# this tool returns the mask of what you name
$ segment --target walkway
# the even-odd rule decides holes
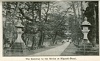
[[[61,54],[67,47],[70,43],[71,42],[67,42],[62,45],[48,50],[41,52],[31,55],[29,56],[60,56]]]
[[[72,42],[62,53],[61,56],[78,56],[78,54],[76,54],[77,48]]]

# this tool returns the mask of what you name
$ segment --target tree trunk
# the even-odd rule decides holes
[[[97,14],[96,9],[97,8],[99,7],[94,7],[94,16],[95,24],[95,28],[96,36],[95,34],[96,39],[96,43],[99,43],[98,37],[99,39],[98,35],[99,37],[98,29],[99,31],[98,26],[98,14],[97,16],[98,12]]]
[[[73,29],[75,30],[72,30],[73,36],[74,39],[72,39],[76,42],[74,43],[77,43],[77,38],[78,34],[77,36],[77,30],[78,30],[76,26],[78,25],[77,22],[77,16],[75,6],[74,2],[72,2],[73,12],[74,10],[74,14],[75,20],[74,18],[74,22],[73,26],[74,24]]]
[[[42,30],[41,30],[40,34],[41,32],[41,34],[38,46],[41,47],[43,46],[44,38],[44,34]]]
[[[57,33],[56,31],[52,39],[52,44],[54,45],[56,42]]]
[[[35,36],[33,36],[32,41],[31,49],[33,50],[34,48],[34,43],[36,40],[35,41]]]
[[[81,14],[82,20],[84,20],[83,9],[82,0],[81,2]]]
[[[40,29],[40,35],[41,33],[39,42],[38,46],[41,47],[43,46],[44,38],[44,34],[43,27],[44,23],[43,22],[39,23],[41,24]],[[39,6],[39,19],[41,22],[41,4],[43,3],[40,3]]]
[[[42,39],[41,46],[43,46],[43,44],[45,36],[44,31],[42,31]]]
[[[74,2],[72,2],[73,11],[74,11],[75,20],[77,20],[77,18],[75,6]]]

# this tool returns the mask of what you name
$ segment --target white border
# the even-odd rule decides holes
[[[2,2],[0,1],[0,61],[47,61],[47,60],[26,60],[26,58],[32,59],[31,58],[61,58],[62,57],[62,58],[69,58],[69,57],[76,58],[76,60],[48,60],[48,61],[100,61],[100,56],[39,56],[37,57],[37,56],[33,56],[33,57],[27,57],[25,56],[25,57],[3,57],[3,53],[2,53],[3,51],[2,51],[2,44],[3,42],[2,42],[2,32],[3,30],[2,30]],[[3,1],[14,1],[14,0],[3,0]],[[34,0],[34,1],[43,1],[43,0]],[[55,1],[55,0],[46,0],[46,1]],[[100,9],[100,3],[99,3],[99,9]],[[66,0],[61,0],[61,1],[66,1]],[[56,1],[60,1],[60,0],[56,0]],[[99,49],[100,49],[100,45],[99,45]],[[92,0],[89,0],[89,1],[92,1]],[[100,14],[100,11],[99,11],[99,14]],[[99,15],[99,18],[100,18],[100,15]],[[99,32],[99,35],[100,35],[100,32]],[[69,0],[67,0],[68,2]],[[78,2],[79,0],[77,0]],[[80,0],[81,2],[82,0]],[[19,1],[19,0],[16,1]],[[26,1],[26,0],[23,1]],[[33,1],[33,0],[30,0]],[[100,27],[100,24],[99,27]],[[100,28],[99,28],[100,31]],[[100,52],[100,50],[99,51]],[[100,53],[99,54],[100,55]],[[20,0],[21,1],[21,0]],[[76,1],[76,0],[75,0]],[[100,2],[100,1],[99,1]]]

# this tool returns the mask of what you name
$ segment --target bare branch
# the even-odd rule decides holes
[[[23,10],[20,8],[19,9],[20,13],[25,17],[25,19],[32,21],[34,20],[24,14]]]
[[[63,17],[62,21],[56,26],[54,27],[55,31],[60,25],[61,27],[62,22],[64,21],[64,17],[65,17],[68,11],[72,6],[72,5],[68,8],[67,9],[67,10],[64,16]]]

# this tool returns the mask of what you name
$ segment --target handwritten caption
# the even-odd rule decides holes
[[[57,58],[58,57],[54,58],[52,58],[48,57],[50,58],[44,57],[46,58],[26,58],[26,60],[78,60],[74,57],[65,57],[67,58],[63,57]]]

